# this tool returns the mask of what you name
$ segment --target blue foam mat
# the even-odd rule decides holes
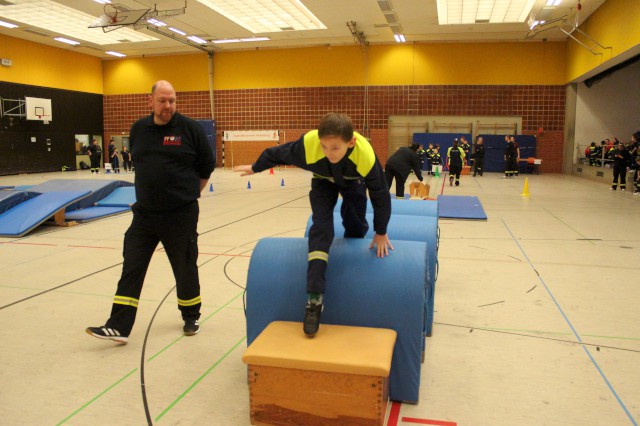
[[[438,216],[439,205],[437,200],[421,200],[397,199],[392,197],[391,199],[392,215],[404,215],[427,216]],[[343,199],[339,198],[333,212],[340,212]],[[373,213],[373,209],[370,199],[367,202],[367,213]]]
[[[90,207],[85,209],[77,210],[65,213],[65,219],[74,221],[83,222],[97,219],[105,217],[130,211],[130,207],[114,206],[97,206],[95,207]]]
[[[110,194],[104,198],[100,200],[95,203],[96,206],[111,207],[129,207],[136,203],[136,198],[135,189],[134,185],[129,187],[121,187],[117,188]]]
[[[461,196],[441,195],[438,196],[439,208],[439,217],[442,218],[459,219],[482,220],[486,220],[487,216],[477,196]]]
[[[60,191],[41,194],[23,202],[0,215],[0,236],[21,237],[41,224],[51,217],[60,210],[90,195],[92,191]]]

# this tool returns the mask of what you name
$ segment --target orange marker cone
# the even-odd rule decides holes
[[[274,174],[274,172],[273,168],[270,168],[270,170],[269,174],[272,175]]]

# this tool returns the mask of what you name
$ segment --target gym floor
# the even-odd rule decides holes
[[[434,331],[428,339],[418,404],[388,404],[387,426],[420,424],[455,425],[637,425],[640,420],[640,232],[640,198],[628,192],[610,191],[606,185],[564,175],[523,175],[509,180],[488,172],[482,179],[463,175],[460,187],[450,187],[443,177],[430,179],[431,195],[478,195],[488,216],[488,221],[440,220],[441,231]],[[310,211],[308,199],[310,173],[289,169],[245,177],[218,168],[200,198],[199,267],[203,302],[200,334],[184,338],[170,265],[160,246],[152,259],[140,302],[137,320],[127,346],[87,336],[83,329],[105,323],[121,270],[123,235],[131,220],[130,213],[70,227],[41,226],[21,239],[0,238],[0,339],[2,343],[0,362],[0,425],[141,425],[151,423],[161,425],[249,425],[249,399],[245,366],[240,359],[246,346],[243,294],[252,249],[259,239],[272,236],[302,238]],[[133,174],[105,175],[80,171],[0,177],[0,185],[33,185],[52,179],[119,179],[133,181]],[[526,176],[530,195],[522,196]]]

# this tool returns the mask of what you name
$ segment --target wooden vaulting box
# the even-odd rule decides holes
[[[303,334],[301,323],[276,321],[270,324],[253,342],[244,353],[243,362],[249,365],[250,407],[251,425],[383,425],[388,401],[388,379],[396,336],[395,330],[322,324],[317,335],[311,339]]]

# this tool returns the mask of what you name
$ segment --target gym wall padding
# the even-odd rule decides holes
[[[370,241],[362,239],[335,239],[330,250],[328,266],[326,276],[327,282],[321,324],[329,324],[386,328],[395,330],[398,334],[391,368],[389,393],[392,400],[417,403],[419,398],[421,359],[423,344],[423,313],[425,301],[424,283],[427,275],[426,252],[426,242],[395,241],[395,248],[387,258],[377,258],[374,250],[369,249]],[[304,238],[267,238],[259,241],[252,254],[248,270],[246,316],[248,346],[273,320],[302,322],[306,303],[308,240]],[[299,332],[303,333],[301,323]]]
[[[392,215],[404,215],[429,216],[438,217],[439,209],[437,200],[415,200],[397,199],[391,198],[392,211]],[[333,212],[340,212],[343,199],[339,198]],[[367,202],[367,213],[373,213],[373,209],[370,199]]]
[[[506,149],[505,135],[478,135],[483,137],[483,142],[486,148],[485,155],[484,171],[489,172],[504,172],[505,164],[504,156]],[[537,141],[536,137],[532,135],[514,135],[515,141],[518,143],[520,151],[520,158],[535,157]],[[472,146],[472,153],[474,148]]]

